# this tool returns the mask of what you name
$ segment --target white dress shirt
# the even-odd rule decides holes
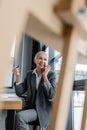
[[[35,70],[34,68],[33,73],[35,73],[36,77],[36,89],[38,89],[38,86],[42,77],[42,74],[38,76],[37,71],[36,73],[36,68]]]

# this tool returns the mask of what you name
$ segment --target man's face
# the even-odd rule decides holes
[[[35,60],[36,67],[39,69],[44,69],[44,68],[47,64],[48,63],[48,59],[47,55],[42,53],[43,54],[39,54],[37,58]]]

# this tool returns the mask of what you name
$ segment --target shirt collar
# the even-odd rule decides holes
[[[36,68],[35,68],[32,73],[33,74],[38,74],[36,72]]]
[[[32,73],[33,74],[37,75],[35,76],[38,77],[36,70],[36,68],[35,68]],[[41,77],[43,75],[41,74],[39,77]]]

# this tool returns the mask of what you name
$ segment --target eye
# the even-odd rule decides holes
[[[39,57],[39,59],[42,59],[42,57]]]
[[[46,57],[44,60],[45,61],[47,61]]]

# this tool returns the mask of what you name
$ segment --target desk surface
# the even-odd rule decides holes
[[[23,108],[22,107],[22,102],[21,98],[17,97],[16,94],[12,93],[14,94],[10,93],[9,94],[5,93],[7,94],[0,94],[0,109],[3,110],[15,110]]]

